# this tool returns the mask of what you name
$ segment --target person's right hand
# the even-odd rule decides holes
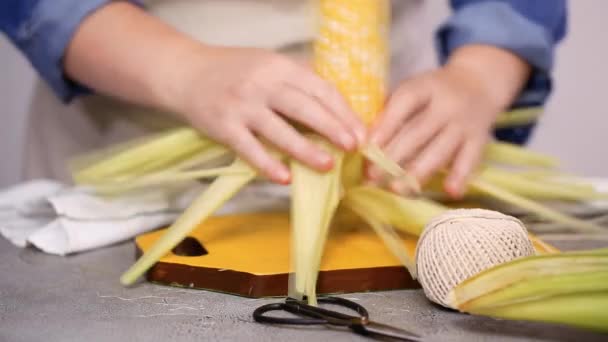
[[[347,151],[356,149],[365,139],[365,127],[335,87],[315,74],[312,69],[285,56],[262,49],[204,47],[200,53],[199,61],[175,61],[182,76],[175,79],[182,84],[177,106],[179,110],[193,126],[211,138],[230,147],[239,155],[272,181],[287,184],[290,180],[289,169],[269,153],[261,141],[269,143],[283,152],[318,171],[327,171],[333,167],[333,161],[329,154],[316,146],[293,127],[290,122],[302,125],[323,136],[337,146]]]
[[[231,148],[264,175],[276,182],[286,183],[290,182],[290,174],[285,165],[272,157],[261,141],[267,143],[309,166],[323,172],[333,167],[331,157],[299,133],[290,123],[296,123],[320,134],[336,145],[347,150],[355,149],[364,140],[365,128],[335,88],[315,74],[311,68],[281,55],[261,49],[217,47],[205,45],[176,30],[129,2],[115,1],[100,8],[86,18],[78,28],[65,52],[64,63],[66,78],[92,88],[97,92],[116,97],[133,103],[179,114],[196,128],[213,139]]]

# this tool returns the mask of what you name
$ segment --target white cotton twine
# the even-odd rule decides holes
[[[479,209],[460,209],[449,211],[432,220],[426,227],[418,243],[416,253],[416,271],[418,279],[428,299],[440,305],[451,308],[447,297],[451,290],[465,280],[491,267],[522,257],[533,255],[535,250],[528,236],[526,227],[516,218],[494,211]]]

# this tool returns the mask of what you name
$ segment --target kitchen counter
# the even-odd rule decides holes
[[[33,249],[18,249],[0,237],[0,341],[209,341],[318,341],[322,340],[341,341],[366,340],[347,331],[318,327],[295,328],[266,326],[255,323],[251,315],[255,308],[270,301],[252,299],[198,290],[190,290],[160,286],[142,281],[132,288],[125,288],[118,283],[119,275],[133,263],[135,251],[131,242],[69,257],[50,256]],[[524,322],[514,322],[465,315],[442,309],[429,303],[419,289],[387,292],[346,294],[344,297],[357,301],[368,309],[373,320],[401,327],[410,327],[432,341],[608,341],[608,335],[600,335],[561,326]],[[563,249],[595,248],[608,246],[606,241],[554,242]]]

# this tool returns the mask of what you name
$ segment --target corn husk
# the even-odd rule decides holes
[[[523,149],[516,145],[494,141],[487,145],[485,153],[485,161],[492,163],[499,163],[512,166],[522,166],[527,168],[531,167],[548,168],[550,169],[558,167],[559,163],[557,159],[537,152]]]
[[[323,145],[333,156],[337,167],[327,173],[322,174],[307,167],[294,160],[291,162],[292,180],[292,202],[291,209],[292,227],[291,244],[293,273],[290,277],[290,296],[302,300],[305,296],[311,305],[317,305],[316,292],[316,283],[322,256],[330,225],[341,196],[340,169],[342,154],[318,138],[313,138],[319,145]]]
[[[608,248],[589,252],[573,252],[525,258],[495,267],[470,278],[451,291],[449,298],[451,305],[461,311],[474,314],[519,320],[527,320],[565,324],[602,332],[608,332],[608,255]]]
[[[124,147],[115,148],[121,152],[109,154],[107,158],[99,158],[99,153],[87,156],[74,162],[73,167],[74,179],[79,182],[93,183],[110,179],[130,178],[157,170],[169,165],[173,165],[194,155],[208,147],[217,146],[212,141],[201,136],[194,130],[188,128],[178,128],[169,131],[152,139],[146,139],[133,145],[129,144]],[[101,152],[105,155],[109,152]]]
[[[596,233],[600,234],[605,232],[605,229],[598,225],[591,222],[579,219],[559,212],[532,200],[526,198],[510,192],[495,184],[481,179],[475,179],[470,183],[472,187],[479,191],[491,196],[499,200],[526,210],[539,216],[551,221],[568,225],[572,231],[576,232],[591,233]]]
[[[520,126],[525,125],[532,124],[538,120],[542,114],[543,110],[543,107],[531,107],[527,108],[522,108],[513,110],[505,113],[499,116],[495,123],[495,128],[507,128],[515,126]]]
[[[125,285],[131,285],[152,266],[185,238],[197,226],[203,221],[209,217],[248,183],[255,178],[256,172],[244,162],[240,160],[236,160],[233,165],[236,168],[241,168],[244,173],[236,174],[228,174],[218,177],[191,205],[178,219],[175,223],[170,226],[167,231],[130,269],[125,272],[121,278],[121,283]]]

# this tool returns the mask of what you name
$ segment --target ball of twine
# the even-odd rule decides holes
[[[416,251],[416,271],[418,279],[428,299],[442,306],[450,307],[447,298],[450,291],[465,280],[491,267],[522,257],[529,256],[535,253],[534,248],[528,236],[527,230],[521,221],[513,217],[494,211],[480,209],[460,209],[449,211],[431,221],[426,227],[419,240]]]

